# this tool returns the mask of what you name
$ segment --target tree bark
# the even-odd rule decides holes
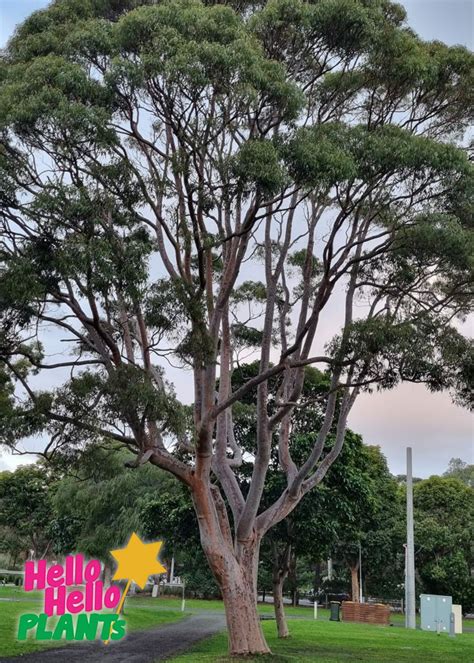
[[[283,586],[289,570],[289,559],[291,552],[291,547],[289,544],[281,555],[278,552],[278,544],[273,541],[273,562],[272,577],[273,593],[274,611],[277,624],[278,638],[287,638],[290,634],[284,609],[283,592]]]
[[[104,587],[110,587],[110,586],[112,582],[112,576],[113,574],[111,566],[107,563],[104,563],[103,572],[103,579]]]
[[[298,583],[296,567],[296,555],[294,551],[292,551],[290,558],[288,575],[290,584],[291,599],[292,607],[298,607],[299,603],[299,598]]]
[[[229,642],[229,652],[231,656],[271,653],[263,634],[257,608],[257,599],[254,578],[254,556],[258,556],[258,550],[248,549],[240,562],[236,558],[231,549],[221,548],[219,553],[206,553],[210,567],[219,585],[224,602]],[[252,562],[248,565],[246,561]]]
[[[316,562],[314,567],[313,588],[313,592],[315,598],[317,596],[321,583],[321,564],[318,560],[318,562]]]
[[[192,494],[199,525],[201,544],[212,572],[220,589],[224,601],[229,643],[229,652],[231,656],[261,654],[271,653],[264,637],[257,609],[257,575],[260,546],[260,540],[255,533],[249,540],[243,541],[238,539],[234,542],[229,525],[225,508],[217,490],[211,495],[211,491],[201,484],[196,483]]]
[[[283,586],[287,574],[278,573],[278,575],[273,577],[273,593],[274,609],[277,626],[278,638],[286,638],[290,635],[285,614],[283,598]]]
[[[358,574],[359,566],[358,564],[354,565],[350,565],[351,579],[351,586],[352,602],[360,602],[359,598],[359,578]]]
[[[245,579],[245,573],[235,572],[223,583],[222,592],[224,601],[229,638],[229,649],[231,655],[268,654],[270,650],[263,635],[254,594]]]

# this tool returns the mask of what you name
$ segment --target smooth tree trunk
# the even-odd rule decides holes
[[[316,598],[317,593],[318,594],[321,583],[321,563],[317,562],[314,567],[313,588],[313,593]]]
[[[297,589],[293,588],[291,591],[291,603],[292,607],[298,607],[299,605],[299,593]]]
[[[290,584],[291,601],[292,607],[298,607],[299,603],[298,579],[297,576],[296,562],[297,560],[296,555],[293,550],[290,557],[290,559],[288,576]]]
[[[279,554],[277,545],[274,541],[273,548],[273,565],[272,574],[273,596],[275,618],[277,623],[278,638],[287,638],[290,634],[284,609],[283,590],[284,583],[288,575],[289,569],[289,559],[291,552],[291,546],[287,546],[283,553]]]
[[[278,638],[286,638],[290,635],[284,609],[283,592],[283,587],[286,575],[278,574],[278,576],[273,578],[273,591],[274,611],[277,625]]]
[[[107,588],[111,586],[112,582],[113,570],[109,564],[105,563],[103,567],[103,574],[102,574],[104,586],[105,587]]]
[[[350,565],[351,579],[351,586],[352,602],[360,602],[360,598],[359,593],[360,590],[359,585],[359,577],[358,573],[359,569],[359,565],[358,564],[354,565]]]

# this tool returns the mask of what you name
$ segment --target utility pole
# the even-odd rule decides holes
[[[411,629],[416,629],[415,585],[415,570],[414,547],[414,527],[413,504],[412,458],[412,448],[407,446],[407,464],[406,487],[406,505],[407,533],[406,556],[405,583],[405,627]]]

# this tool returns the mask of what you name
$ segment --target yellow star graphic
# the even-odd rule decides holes
[[[127,579],[136,583],[140,588],[144,588],[149,576],[166,572],[166,570],[157,558],[163,542],[145,543],[133,532],[126,548],[110,551],[112,556],[117,560],[118,564],[113,580]]]

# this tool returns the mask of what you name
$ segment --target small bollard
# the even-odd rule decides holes
[[[314,619],[317,620],[318,604],[318,602],[316,601],[314,601]]]
[[[455,616],[454,612],[451,612],[450,615],[449,634],[450,637],[454,637],[456,636],[455,629]]]

